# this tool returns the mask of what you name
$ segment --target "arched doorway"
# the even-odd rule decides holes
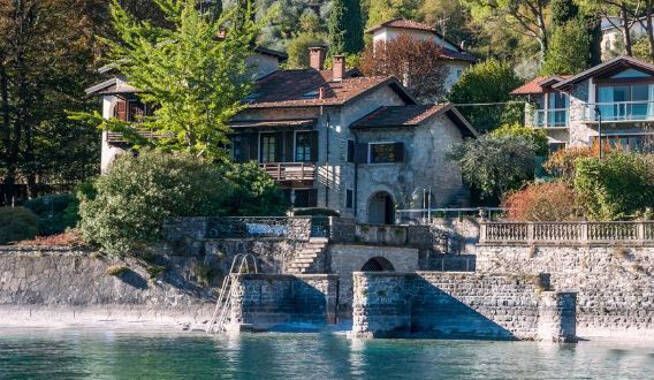
[[[381,191],[374,194],[370,199],[368,206],[368,222],[372,224],[393,224],[394,220],[394,204],[392,196],[388,193],[384,191]]]
[[[362,266],[361,271],[366,272],[390,272],[394,271],[394,267],[390,261],[383,257],[374,257],[370,259]]]

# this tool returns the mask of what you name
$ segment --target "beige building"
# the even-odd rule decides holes
[[[269,51],[257,53],[265,58],[265,65],[251,95],[246,100],[249,107],[230,120],[233,159],[238,162],[255,161],[278,182],[296,207],[324,207],[339,211],[341,215],[355,217],[361,221],[375,223],[394,223],[394,208],[423,207],[426,199],[430,199],[432,206],[458,205],[466,203],[466,192],[462,184],[461,175],[456,165],[446,159],[446,153],[452,145],[477,134],[455,108],[449,104],[418,105],[410,93],[394,77],[362,77],[358,71],[346,69],[343,56],[334,56],[331,70],[324,70],[325,49],[318,47],[310,50],[311,69],[280,70],[270,65],[271,57],[277,57],[277,64],[284,56]],[[138,92],[118,76],[87,90],[103,98],[103,116],[131,120],[136,113],[149,111],[138,101]],[[105,132],[102,137],[102,166],[105,171],[116,155],[129,149],[118,134]]]

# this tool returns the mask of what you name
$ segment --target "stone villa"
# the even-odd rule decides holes
[[[428,200],[432,206],[458,205],[466,201],[467,196],[458,167],[445,157],[449,147],[467,137],[473,137],[478,134],[451,104],[419,105],[405,87],[394,77],[364,77],[356,70],[346,68],[343,56],[333,56],[332,69],[324,70],[325,48],[310,48],[311,69],[281,70],[277,66],[287,57],[283,54],[258,47],[251,59],[257,69],[257,79],[254,92],[247,98],[248,107],[230,121],[233,157],[237,162],[256,161],[280,184],[296,208],[322,207],[338,210],[341,215],[372,223],[393,223],[395,207],[423,207]],[[116,117],[125,120],[135,120],[135,115],[147,113],[148,109],[139,101],[138,91],[119,76],[114,77],[88,89],[87,93],[102,97],[104,118]],[[116,155],[129,149],[119,134],[104,131],[102,137],[102,171],[106,170]]]
[[[590,146],[598,139],[600,118],[602,122],[602,141],[629,151],[652,151],[654,147],[654,133],[651,129],[654,118],[654,65],[637,60],[631,57],[618,57],[572,76],[564,75],[536,78],[513,91],[512,95],[526,97],[528,101],[525,110],[525,124],[546,130],[552,152],[567,146]]]

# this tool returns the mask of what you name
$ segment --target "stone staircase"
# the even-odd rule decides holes
[[[315,273],[317,268],[319,273],[325,269],[320,267],[321,260],[324,260],[324,256],[329,242],[328,238],[310,238],[308,242],[287,266],[287,273],[294,274]]]

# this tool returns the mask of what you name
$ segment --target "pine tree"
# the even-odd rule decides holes
[[[542,75],[573,74],[583,71],[591,65],[591,58],[592,36],[589,34],[585,24],[580,20],[574,19],[560,27],[556,28],[551,40],[551,45],[542,68]]]
[[[361,8],[358,0],[334,0],[328,24],[330,52],[332,54],[355,54],[361,51],[363,47],[363,26],[361,14]]]
[[[573,0],[551,0],[551,19],[554,26],[559,27],[564,25],[568,22],[576,18],[579,13],[579,9]]]

